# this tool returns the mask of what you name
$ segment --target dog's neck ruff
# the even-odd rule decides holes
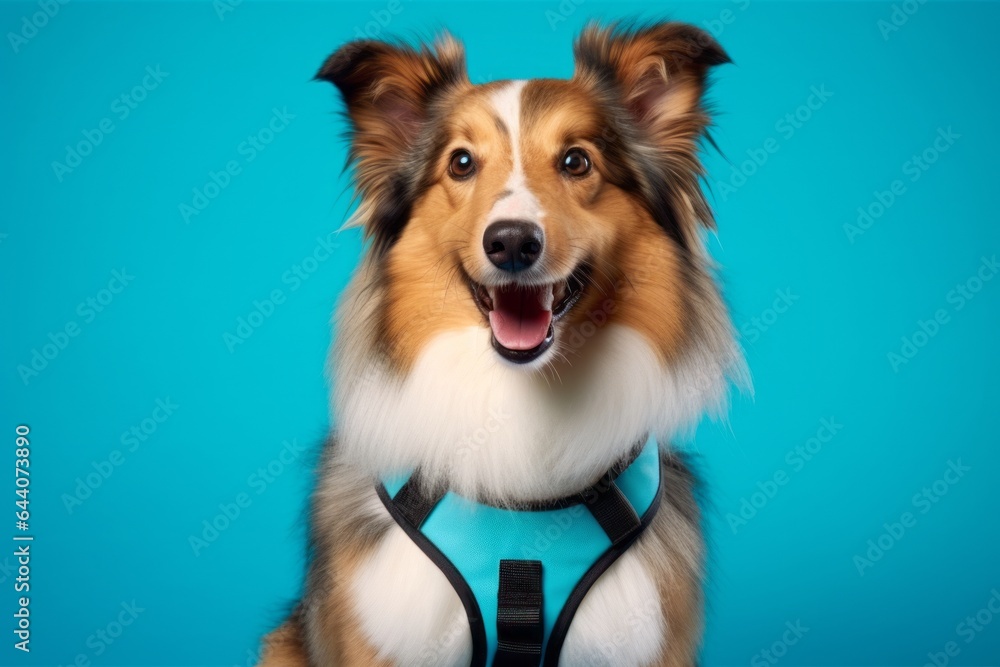
[[[396,522],[448,578],[465,607],[472,635],[473,653],[471,667],[556,667],[571,620],[590,587],[636,540],[652,520],[659,506],[661,477],[658,445],[652,437],[635,449],[628,458],[610,469],[596,484],[571,497],[510,510],[470,500],[451,491],[429,493],[421,488],[419,473],[381,479],[377,493]]]

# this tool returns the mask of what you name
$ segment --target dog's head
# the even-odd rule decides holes
[[[358,217],[372,239],[372,248],[387,280],[388,298],[378,334],[395,363],[407,367],[435,334],[454,327],[481,326],[491,332],[484,340],[503,359],[533,370],[579,351],[567,339],[591,317],[627,323],[642,332],[666,358],[683,344],[690,273],[701,261],[697,226],[711,224],[711,215],[699,188],[698,142],[709,120],[701,104],[708,69],[729,59],[709,35],[686,24],[666,23],[635,30],[588,28],[576,43],[576,73],[571,80],[506,81],[474,86],[467,80],[461,44],[446,36],[429,49],[367,41],[348,44],[328,59],[317,76],[335,84],[344,97],[353,130],[351,147],[361,202]]]
[[[730,323],[710,273],[701,230],[714,222],[700,187],[699,144],[710,121],[702,101],[710,68],[729,61],[721,47],[705,32],[685,24],[663,23],[642,27],[590,27],[577,39],[575,75],[567,80],[502,81],[473,86],[467,78],[462,45],[447,36],[424,48],[366,40],[348,44],[329,57],[317,75],[340,89],[350,122],[351,156],[360,204],[355,217],[371,241],[366,260],[340,312],[335,417],[347,450],[380,468],[420,465],[432,471],[460,471],[471,487],[531,496],[525,481],[538,467],[573,469],[585,476],[609,464],[645,432],[663,433],[696,417],[707,404],[719,399],[721,380],[734,359]],[[511,416],[503,426],[490,431],[497,411]],[[461,444],[480,431],[486,434],[476,447]]]

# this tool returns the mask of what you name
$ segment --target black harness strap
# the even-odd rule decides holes
[[[421,532],[420,527],[444,495],[427,501],[422,499],[416,481],[411,484],[414,474],[393,498],[382,483],[377,484],[376,492],[389,513],[400,527],[421,549],[444,574],[458,595],[466,611],[472,637],[472,656],[471,667],[485,667],[487,656],[487,639],[483,616],[475,596],[465,579],[450,560]],[[414,519],[419,520],[419,525],[414,525]],[[409,486],[404,497],[402,491]],[[410,498],[404,502],[404,498]]]
[[[636,443],[629,454],[620,460],[611,468],[592,486],[587,488],[580,492],[559,498],[523,503],[515,506],[514,509],[530,511],[544,511],[567,508],[592,501],[594,495],[611,483],[622,473],[633,464],[641,453],[644,440]]]
[[[538,667],[541,661],[544,636],[542,580],[542,562],[535,560],[504,560],[499,561],[499,588],[497,622],[498,647],[492,667]]]
[[[572,621],[585,596],[594,584],[634,542],[645,529],[651,524],[657,513],[663,496],[662,489],[659,489],[651,504],[642,517],[640,527],[630,538],[610,547],[575,586],[567,602],[556,619],[546,649],[544,667],[558,667],[562,649]]]
[[[614,466],[593,486],[572,496],[530,504],[516,509],[531,511],[546,511],[584,504],[611,541],[611,545],[576,584],[566,603],[557,615],[544,657],[545,667],[556,667],[571,622],[585,595],[597,580],[629,547],[652,521],[660,503],[662,492],[658,489],[653,501],[640,519],[631,503],[617,484],[617,477],[636,460],[642,450],[637,447],[630,455]],[[497,647],[492,667],[539,667],[543,662],[542,648],[545,643],[545,632],[541,560],[500,560],[496,623]],[[382,483],[377,484],[376,491],[395,521],[445,575],[464,605],[472,634],[473,653],[471,663],[472,667],[486,667],[488,650],[484,619],[474,593],[461,573],[448,558],[420,529],[447,493],[447,489],[425,489],[418,470],[402,486],[393,498]]]
[[[587,508],[605,532],[615,547],[629,538],[641,528],[641,520],[628,499],[613,480],[608,480],[604,483],[596,485],[585,495]]]
[[[392,501],[404,518],[415,528],[419,529],[432,511],[446,494],[445,489],[433,494],[427,494],[421,483],[419,474],[413,474],[404,484],[393,498]]]

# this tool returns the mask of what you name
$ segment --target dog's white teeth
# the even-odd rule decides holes
[[[549,285],[544,287],[539,300],[540,304],[544,310],[551,310],[554,302],[554,292],[553,285]]]

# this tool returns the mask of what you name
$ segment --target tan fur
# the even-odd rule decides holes
[[[390,525],[388,517],[377,512],[373,483],[329,459],[325,464],[323,479],[313,498],[314,556],[309,579],[309,593],[304,602],[302,621],[305,639],[314,663],[318,665],[371,665],[375,667],[390,667],[378,658],[377,653],[364,636],[353,612],[349,583],[357,570],[375,548]]]
[[[501,189],[511,166],[509,151],[496,127],[488,105],[489,85],[478,90],[455,93],[446,103],[454,110],[446,125],[451,140],[435,165],[438,176],[415,207],[405,230],[386,258],[385,281],[387,294],[384,308],[385,338],[389,343],[389,353],[399,367],[407,369],[426,342],[442,331],[482,324],[482,317],[471,298],[460,268],[463,256],[469,256],[474,245],[475,221],[484,216],[496,195]],[[478,146],[477,157],[486,164],[481,170],[483,177],[474,194],[466,184],[450,180],[445,174],[452,146],[471,144]]]
[[[602,156],[595,143],[603,131],[596,101],[584,84],[576,81],[531,81],[525,90],[527,110],[521,144],[527,183],[545,211],[546,246],[551,274],[567,276],[583,260],[593,264],[593,288],[584,303],[569,315],[569,326],[583,322],[589,310],[611,297],[621,306],[611,318],[644,333],[666,361],[682,346],[687,317],[682,291],[685,287],[676,250],[647,212],[628,194],[601,176]],[[440,331],[485,323],[469,296],[466,275],[481,280],[483,218],[504,187],[512,167],[510,139],[495,124],[487,104],[492,88],[453,94],[447,104],[454,109],[447,125],[450,147],[474,146],[478,169],[476,184],[449,179],[445,174],[449,149],[444,150],[437,168],[439,175],[415,207],[410,222],[386,258],[385,338],[394,361],[404,372],[429,340]],[[551,166],[570,145],[585,147],[596,163],[593,175],[577,182],[566,179]]]
[[[264,638],[259,667],[309,667],[309,661],[300,620],[292,618]]]
[[[332,574],[325,589],[315,589],[311,604],[315,606],[310,612],[311,625],[310,630],[312,655],[325,656],[327,661],[320,664],[343,665],[370,665],[374,667],[391,667],[390,663],[379,659],[376,651],[364,636],[353,612],[353,603],[348,592],[351,579],[370,551],[370,547],[345,539],[342,545],[333,552],[325,566]]]
[[[312,664],[383,667],[393,667],[388,661],[379,659],[377,653],[364,636],[351,610],[353,604],[346,592],[350,580],[366,553],[363,549],[353,554],[350,548],[337,552],[326,565],[331,571],[336,572],[336,581],[329,582],[324,594],[318,594],[314,602],[316,606],[313,614],[315,626],[312,630],[315,636],[311,643],[306,640],[307,632],[302,618],[296,617],[291,618],[264,639],[264,646],[259,667],[307,667]],[[321,662],[310,663],[309,654],[324,657]]]
[[[432,89],[468,87],[462,46],[448,35],[443,35],[431,50],[425,47],[418,50],[391,46],[383,42],[365,41],[351,43],[334,53],[324,64],[316,77],[337,84],[347,104],[347,112],[356,131],[351,147],[351,161],[357,164],[357,187],[362,199],[358,214],[362,221],[372,221],[390,188],[393,176],[398,169],[400,154],[414,146],[421,126],[428,118],[427,95]]]
[[[667,625],[666,649],[657,664],[661,667],[690,667],[695,664],[702,630],[702,585],[704,549],[698,527],[698,508],[694,498],[693,483],[689,473],[674,459],[665,458],[661,467],[662,483],[665,492],[658,514],[635,548],[638,555],[642,558],[660,590],[662,610]]]

